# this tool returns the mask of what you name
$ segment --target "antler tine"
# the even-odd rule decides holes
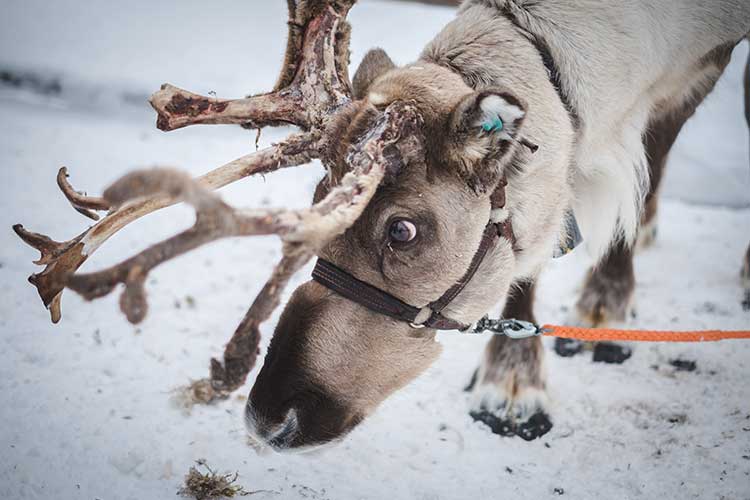
[[[91,197],[74,189],[66,179],[69,177],[66,166],[59,169],[57,177],[57,183],[60,189],[73,207],[77,211],[83,215],[93,220],[99,220],[99,215],[92,211],[97,210],[104,211],[110,208],[106,201],[100,197]]]
[[[233,235],[233,224],[234,212],[215,195],[184,173],[170,169],[153,169],[133,172],[123,177],[105,191],[104,198],[114,206],[120,206],[136,198],[158,194],[165,194],[175,201],[186,201],[195,207],[197,215],[195,224],[192,228],[153,246],[117,265],[100,272],[69,276],[66,285],[89,300],[108,294],[119,283],[125,283],[125,291],[121,298],[121,308],[131,323],[139,323],[145,316],[147,307],[143,285],[148,272],[158,264],[215,239]]]
[[[22,224],[15,224],[12,228],[17,235],[26,243],[30,246],[40,251],[40,258],[32,262],[38,265],[47,265],[57,259],[82,239],[85,234],[84,232],[71,240],[63,242],[58,242],[42,234],[29,231],[24,228]]]
[[[222,361],[211,357],[209,378],[199,380],[190,385],[187,389],[190,403],[210,403],[219,399],[223,399],[244,384],[247,375],[255,365],[259,352],[260,336],[260,325],[268,319],[280,303],[282,293],[292,276],[308,262],[313,255],[300,244],[284,244],[282,258],[275,267],[270,277],[254,300],[251,306],[236,329],[224,351]]]
[[[31,276],[29,280],[36,288],[45,306],[52,310],[54,323],[60,319],[59,297],[66,284],[68,278],[111,236],[128,224],[148,214],[177,202],[174,198],[163,194],[149,198],[132,200],[107,216],[75,238],[65,242],[57,242],[46,236],[25,230],[20,224],[13,227],[15,232],[28,244],[40,251],[41,257],[34,263],[46,266],[44,270]],[[319,134],[310,132],[291,136],[285,141],[265,149],[244,156],[222,166],[198,178],[199,182],[208,189],[217,189],[243,178],[256,174],[268,173],[278,169],[304,164],[319,156]],[[51,309],[56,298],[57,312]]]
[[[242,99],[229,100],[202,96],[179,88],[169,84],[162,84],[161,89],[150,97],[149,102],[158,115],[156,127],[163,131],[169,131],[196,124],[238,124],[252,128],[288,124],[297,125],[307,130],[311,127],[300,95],[290,92],[283,92],[263,94]]]

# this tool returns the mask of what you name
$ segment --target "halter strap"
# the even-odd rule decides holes
[[[436,300],[421,308],[410,305],[395,296],[359,279],[336,265],[323,259],[318,259],[312,273],[312,279],[344,297],[363,306],[372,311],[410,324],[414,328],[426,327],[441,330],[464,330],[471,326],[443,316],[442,311],[464,290],[476,273],[487,254],[500,237],[507,239],[516,251],[516,241],[509,215],[503,221],[497,222],[490,221],[485,228],[482,238],[467,270],[462,277]],[[503,209],[505,205],[505,188],[507,181],[503,176],[491,197],[491,207],[493,211]]]

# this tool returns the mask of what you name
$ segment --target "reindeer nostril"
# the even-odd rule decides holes
[[[258,412],[249,402],[245,408],[245,424],[250,438],[262,445],[269,445],[276,449],[281,449],[288,448],[298,432],[298,419],[296,409],[291,409],[287,411],[280,423],[273,423],[263,417],[262,412]]]
[[[270,438],[268,442],[271,446],[278,449],[283,448],[287,448],[295,437],[298,429],[297,411],[291,408],[287,414],[283,423]]]

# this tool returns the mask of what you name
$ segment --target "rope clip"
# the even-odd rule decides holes
[[[476,324],[471,333],[481,333],[489,331],[495,334],[501,334],[513,339],[520,339],[538,336],[544,333],[544,329],[533,323],[527,321],[512,319],[491,319],[487,316],[483,316]]]

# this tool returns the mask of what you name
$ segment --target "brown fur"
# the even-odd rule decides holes
[[[544,391],[545,385],[543,374],[543,347],[540,337],[516,340],[503,336],[496,335],[490,339],[485,349],[486,364],[487,368],[478,382],[482,384],[501,384],[505,385],[511,401],[518,397],[520,391],[531,386]],[[535,286],[533,282],[522,282],[509,298],[503,311],[503,317],[527,321],[534,323],[533,304]]]
[[[537,388],[544,391],[545,384],[542,372],[543,354],[543,349],[541,341],[538,337],[516,340],[503,336],[496,336],[491,337],[485,350],[487,371],[482,374],[479,383],[483,384],[503,385],[509,397],[506,403],[511,404],[520,394],[522,390],[529,388]]]
[[[595,326],[607,324],[614,321],[624,321],[631,304],[632,296],[635,285],[631,247],[621,243],[614,247],[604,258],[599,265],[589,270],[584,283],[583,291],[576,305],[577,310],[581,319],[585,324]]]
[[[372,83],[377,77],[396,67],[385,51],[379,48],[369,50],[362,60],[353,80],[353,94],[355,99],[362,99],[366,97],[367,91]]]

